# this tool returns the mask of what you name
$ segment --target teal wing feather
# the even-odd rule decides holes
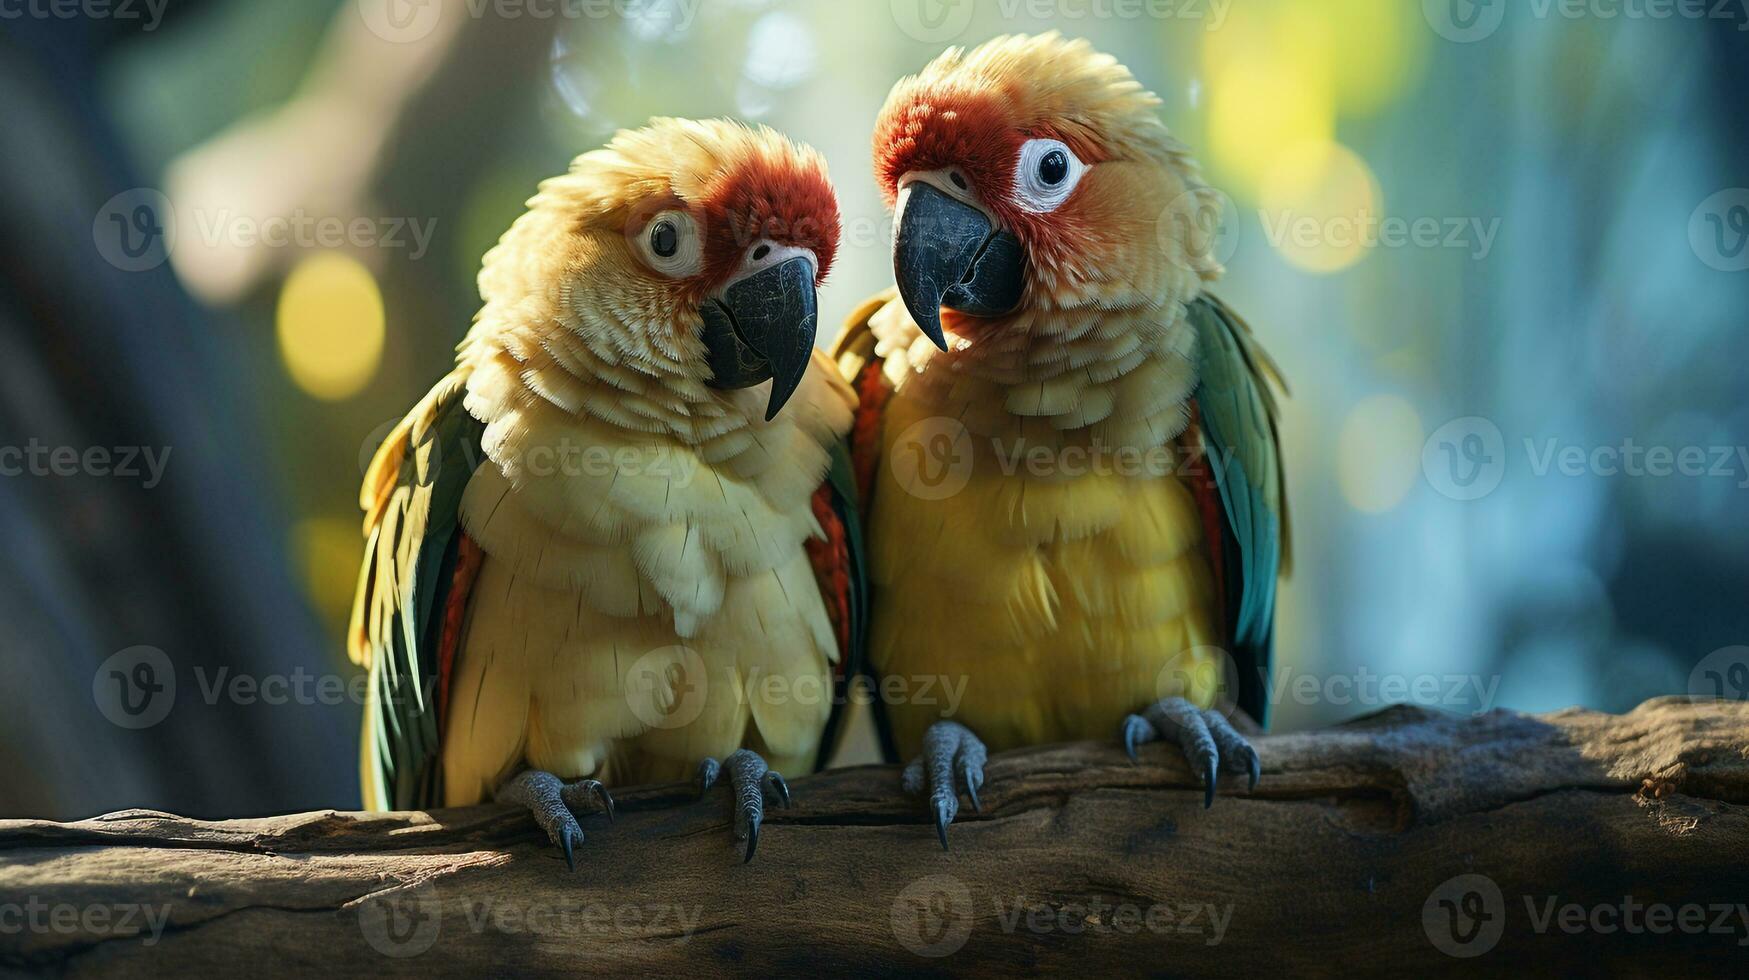
[[[1198,330],[1200,379],[1195,398],[1224,517],[1222,548],[1231,652],[1239,666],[1238,705],[1264,725],[1269,721],[1268,679],[1272,668],[1277,585],[1290,563],[1286,499],[1278,429],[1279,409],[1271,383],[1281,387],[1280,373],[1253,336],[1248,326],[1218,299],[1206,295],[1188,305],[1189,317]]]
[[[369,669],[361,774],[367,807],[418,810],[441,804],[439,705],[435,702],[441,686],[439,648],[461,536],[459,510],[462,494],[481,457],[482,425],[462,408],[462,380],[458,374],[442,382],[385,441],[367,476],[363,497],[371,516],[351,631],[352,658]]]

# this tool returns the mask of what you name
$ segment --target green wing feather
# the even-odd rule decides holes
[[[1188,305],[1189,316],[1198,331],[1200,379],[1196,399],[1211,464],[1224,510],[1226,537],[1222,542],[1232,653],[1239,666],[1239,705],[1262,724],[1268,724],[1268,678],[1272,669],[1277,583],[1289,564],[1286,500],[1278,435],[1278,407],[1270,382],[1282,387],[1280,374],[1242,320],[1219,300],[1206,295]]]
[[[422,809],[441,803],[439,754],[438,651],[460,538],[459,509],[463,491],[480,460],[483,426],[462,408],[462,377],[454,374],[437,387],[384,442],[367,476],[364,495],[372,516],[353,620],[353,658],[369,669],[369,691],[365,708],[362,776],[367,807]]]

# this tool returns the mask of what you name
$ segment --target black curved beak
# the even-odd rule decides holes
[[[909,184],[894,245],[895,280],[906,308],[924,333],[941,349],[947,349],[940,317],[941,306],[976,316],[998,316],[1012,311],[1019,302],[1024,282],[1024,255],[1018,239],[1007,231],[997,231],[983,212],[922,181]]]
[[[731,284],[720,298],[707,302],[701,310],[708,364],[712,370],[711,385],[727,389],[750,387],[769,379],[773,381],[765,420],[772,420],[798,387],[811,359],[817,327],[817,303],[814,266],[807,258],[796,256]]]

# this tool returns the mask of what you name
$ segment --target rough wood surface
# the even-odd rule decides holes
[[[326,812],[210,823],[136,810],[71,824],[0,822],[0,972],[84,975],[474,975],[599,973],[684,976],[795,970],[835,975],[1059,972],[1230,976],[1449,973],[1472,969],[1678,975],[1743,967],[1749,950],[1749,704],[1657,699],[1622,717],[1575,710],[1537,717],[1501,712],[1461,719],[1401,707],[1331,731],[1260,738],[1264,780],[1253,795],[1233,785],[1205,812],[1192,774],[1164,745],[1150,745],[1135,766],[1113,745],[1078,744],[1017,751],[991,759],[982,815],[964,811],[943,854],[919,806],[898,796],[896,769],[864,766],[794,780],[795,808],[771,812],[755,862],[743,867],[731,842],[725,792],[697,801],[681,786],[626,790],[617,824],[591,815],[575,875],[522,814],[497,808],[373,815]]]

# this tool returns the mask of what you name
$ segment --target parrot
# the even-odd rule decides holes
[[[1095,737],[1119,739],[1134,762],[1139,744],[1167,738],[1183,752],[1212,806],[1220,771],[1260,779],[1261,758],[1229,719],[1231,702],[1265,725],[1276,590],[1291,561],[1278,421],[1282,374],[1238,315],[1206,289],[1223,272],[1213,253],[1218,199],[1189,153],[1156,116],[1161,102],[1112,57],[1054,33],[998,37],[970,50],[954,46],[892,88],[873,130],[873,171],[894,218],[894,285],[858,307],[830,350],[860,400],[849,442],[865,523],[869,669],[884,679],[963,678],[964,694],[950,713],[932,699],[887,698],[880,722],[887,755],[903,762],[902,789],[925,799],[944,849],[962,788],[975,809],[989,751]]]
[[[525,807],[575,871],[582,816],[615,813],[610,786],[696,778],[705,792],[727,771],[735,803],[734,834],[752,860],[767,799],[789,806],[788,772],[812,770],[832,742],[853,627],[852,547],[860,547],[851,463],[843,449],[855,395],[815,343],[818,288],[831,267],[841,228],[837,200],[822,156],[772,130],[724,120],[656,119],[574,159],[566,173],[545,181],[482,263],[477,285],[483,302],[447,373],[386,436],[367,469],[360,495],[367,541],[347,636],[349,657],[369,672],[359,761],[366,807],[408,809],[498,801]]]

